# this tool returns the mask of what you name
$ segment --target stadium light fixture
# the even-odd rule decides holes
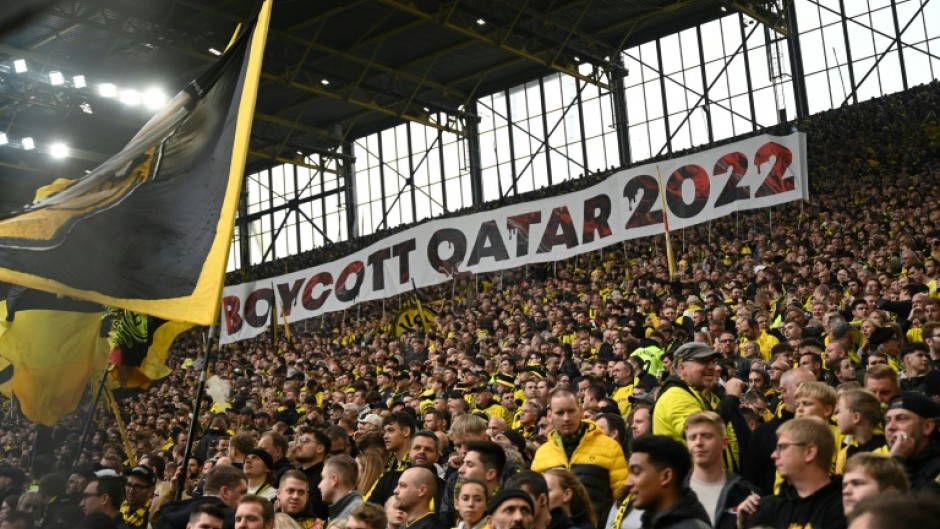
[[[6,145],[8,142],[8,138],[6,133],[0,132],[0,145]]]
[[[136,106],[142,103],[142,97],[139,91],[131,89],[126,89],[121,91],[119,98],[121,102],[129,106]]]
[[[21,144],[24,150],[31,150],[35,148],[35,143],[32,137],[25,137],[21,140]]]
[[[222,52],[217,49],[213,47],[210,47],[208,50],[210,54],[217,56],[221,56],[222,54]]]
[[[321,80],[321,84],[325,86],[328,86],[330,83],[331,82],[327,79],[325,78]]]
[[[50,84],[54,86],[59,86],[64,84],[65,80],[64,75],[59,71],[52,71],[49,75]]]
[[[16,73],[23,73],[27,71],[27,62],[23,59],[18,59],[14,61],[14,69]]]
[[[49,154],[54,158],[58,159],[62,159],[68,156],[69,150],[67,146],[64,143],[58,142],[50,145]]]
[[[482,26],[486,24],[486,23],[485,19],[481,18],[478,18],[476,21],[477,25]]]
[[[116,97],[118,92],[117,88],[114,84],[110,83],[103,83],[98,86],[98,92],[100,96],[107,98],[112,98]]]
[[[143,102],[146,107],[151,110],[156,110],[163,107],[168,100],[166,94],[158,88],[149,88],[143,95]]]
[[[80,89],[87,86],[85,77],[82,75],[75,75],[72,80],[74,88]]]

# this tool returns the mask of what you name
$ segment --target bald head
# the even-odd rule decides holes
[[[428,496],[432,497],[436,494],[437,484],[436,477],[429,469],[422,467],[413,467],[404,471],[400,479],[406,479],[416,488],[425,487],[428,492]]]
[[[781,376],[780,387],[785,408],[791,412],[795,411],[796,406],[794,397],[798,386],[804,382],[817,380],[812,372],[802,368],[797,368],[786,372]]]

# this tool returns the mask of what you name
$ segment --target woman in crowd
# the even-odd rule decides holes
[[[595,514],[590,497],[585,487],[571,471],[563,468],[552,468],[545,471],[544,475],[549,489],[549,508],[552,509],[561,507],[579,529],[594,529],[597,523]]]
[[[458,491],[456,505],[459,521],[457,525],[457,529],[480,529],[485,525],[486,521],[485,513],[489,496],[486,484],[478,480],[469,479],[462,482]]]

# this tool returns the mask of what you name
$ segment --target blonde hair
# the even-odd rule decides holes
[[[480,416],[467,414],[461,415],[453,419],[453,423],[448,434],[452,439],[455,436],[483,436],[487,428],[487,421]]]
[[[360,453],[356,458],[359,468],[359,474],[356,487],[358,491],[370,491],[384,470],[384,465],[380,457],[372,452],[367,453]]]
[[[797,388],[794,394],[794,399],[806,398],[807,397],[818,401],[824,406],[829,406],[835,408],[838,396],[836,390],[824,382],[814,381],[807,381],[800,384]]]
[[[597,519],[590,496],[585,487],[573,472],[563,468],[558,467],[549,469],[544,472],[547,475],[552,475],[558,478],[562,489],[571,490],[572,496],[568,508],[569,516],[579,515],[583,513],[588,519],[591,526],[597,525]]]
[[[692,414],[687,417],[683,428],[683,433],[686,433],[690,426],[693,426],[701,424],[711,424],[722,437],[726,436],[726,427],[725,423],[719,415],[712,411],[700,411]]]
[[[839,401],[853,413],[859,413],[862,423],[867,429],[871,430],[880,425],[883,418],[881,407],[881,403],[876,396],[868,391],[859,389],[853,389],[845,392],[839,396]]]
[[[792,438],[795,443],[806,445],[814,445],[817,449],[816,465],[822,469],[828,472],[832,465],[835,452],[835,438],[830,428],[821,418],[814,416],[806,416],[790,420],[782,424],[777,431],[778,438],[785,434]]]

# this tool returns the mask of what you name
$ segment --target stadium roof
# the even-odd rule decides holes
[[[257,166],[299,159],[298,154],[334,153],[341,143],[411,120],[460,134],[474,117],[467,112],[468,103],[477,97],[515,86],[555,71],[577,76],[586,82],[606,84],[607,72],[627,73],[611,61],[618,51],[722,16],[726,1],[714,0],[368,0],[275,0],[248,163]],[[48,179],[52,174],[75,176],[117,151],[146,120],[151,112],[119,102],[122,90],[136,90],[138,95],[158,85],[170,96],[215,58],[212,51],[225,47],[237,24],[251,16],[256,4],[247,0],[24,0],[0,16],[0,131],[6,131],[10,144],[0,147],[0,176],[4,183],[27,172]],[[70,145],[69,159],[52,162],[43,147],[56,139]],[[13,147],[25,136],[33,137],[38,147],[30,151]],[[106,97],[99,94],[100,83],[112,83],[119,93]],[[62,73],[61,83],[52,83],[52,72]],[[25,60],[26,71],[17,71],[16,60]]]

